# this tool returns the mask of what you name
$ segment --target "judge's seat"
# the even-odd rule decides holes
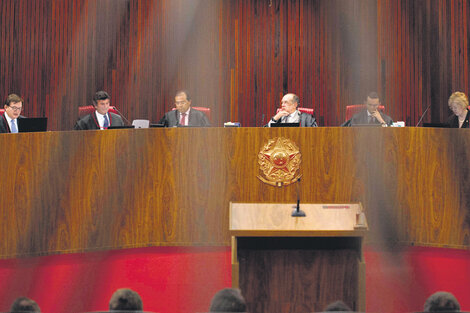
[[[210,122],[211,120],[211,109],[207,107],[201,107],[191,106],[191,109],[194,109],[202,112],[206,115]],[[174,110],[176,110],[176,108],[171,109]]]
[[[366,108],[366,105],[362,104],[359,104],[355,105],[350,105],[346,106],[346,118],[344,119],[348,120],[352,118],[353,116],[361,111]],[[383,105],[381,105],[377,108],[382,112],[384,112],[385,108]]]
[[[89,105],[87,106],[83,106],[79,107],[79,116],[83,116],[91,113],[95,111],[95,107],[93,105]],[[115,110],[115,106],[110,106],[108,112],[111,112],[120,115],[116,109]]]
[[[306,113],[312,115],[314,114],[314,110],[315,109],[311,108],[300,107],[298,108],[299,112],[304,113]],[[277,108],[277,109],[276,113],[280,111],[283,108]]]

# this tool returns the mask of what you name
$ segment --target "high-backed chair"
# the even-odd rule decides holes
[[[206,115],[210,122],[211,120],[211,109],[207,107],[201,107],[191,106],[191,109],[194,109],[202,112]],[[174,110],[176,110],[176,108],[171,109]]]
[[[314,114],[314,110],[313,108],[309,108],[299,107],[298,110],[302,113],[306,113],[312,115]]]
[[[95,112],[95,107],[93,105],[89,105],[87,106],[83,106],[79,107],[79,116],[83,116],[92,113],[94,110]],[[111,112],[120,115],[116,109],[115,110],[115,106],[110,106],[108,112]]]
[[[366,105],[362,104],[359,104],[355,105],[350,105],[346,106],[346,121],[350,119],[357,113],[361,111],[366,108]],[[383,105],[381,105],[377,108],[382,112],[384,112],[385,108]]]
[[[4,114],[5,110],[4,109],[0,109],[0,115]]]
[[[312,108],[298,107],[299,112],[304,113],[306,113],[312,115],[314,114],[314,109]],[[277,108],[276,114],[277,113],[283,108]]]

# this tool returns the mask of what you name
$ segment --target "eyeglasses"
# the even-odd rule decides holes
[[[175,105],[183,105],[187,103],[187,101],[179,101],[175,102]]]
[[[10,107],[13,111],[17,112],[15,111],[22,111],[22,107],[9,106],[9,109]]]

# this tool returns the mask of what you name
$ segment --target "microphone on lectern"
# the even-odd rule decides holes
[[[300,188],[301,178],[298,179],[297,190],[297,203],[294,207],[293,205],[294,210],[292,212],[291,216],[294,217],[304,217],[306,216],[305,212],[300,209]]]

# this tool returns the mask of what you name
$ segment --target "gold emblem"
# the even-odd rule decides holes
[[[270,139],[261,150],[258,155],[258,163],[260,166],[260,170],[263,172],[264,176],[260,175],[256,176],[263,182],[278,187],[291,184],[299,180],[301,176],[298,172],[301,161],[301,154],[296,144],[289,139],[280,137],[278,138]]]

